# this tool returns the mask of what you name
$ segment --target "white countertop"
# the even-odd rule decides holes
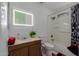
[[[24,43],[32,42],[33,41],[40,40],[40,38],[30,38],[26,39],[16,39],[15,43],[12,45],[8,45],[11,46],[16,45]]]

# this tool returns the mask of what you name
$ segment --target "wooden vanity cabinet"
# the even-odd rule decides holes
[[[32,45],[34,46],[30,46],[29,49],[29,55],[32,56],[40,56],[41,55],[40,46],[38,45]]]
[[[25,43],[20,44],[11,46],[8,47],[8,55],[11,56],[41,56],[42,55],[41,52],[41,40],[36,40],[36,41]]]

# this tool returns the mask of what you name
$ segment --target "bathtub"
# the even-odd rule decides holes
[[[44,53],[41,53],[45,56],[52,56],[52,52],[56,53],[60,52],[67,56],[76,56],[70,51],[68,50],[70,49],[66,49],[68,48],[61,44],[52,43],[46,42],[42,44],[42,47],[43,51],[42,52]]]
[[[71,52],[67,47],[62,44],[58,44],[54,43],[54,48],[53,49],[58,52],[60,52],[67,56],[77,56]]]

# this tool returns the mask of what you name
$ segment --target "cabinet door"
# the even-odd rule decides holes
[[[8,54],[11,56],[28,56],[28,48],[24,47],[25,48],[20,48],[12,51]]]
[[[36,44],[29,47],[29,56],[41,56],[41,46]]]

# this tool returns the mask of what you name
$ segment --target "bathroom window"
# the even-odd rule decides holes
[[[33,14],[31,13],[26,12],[14,9],[13,10],[13,25],[22,26],[33,26]]]

